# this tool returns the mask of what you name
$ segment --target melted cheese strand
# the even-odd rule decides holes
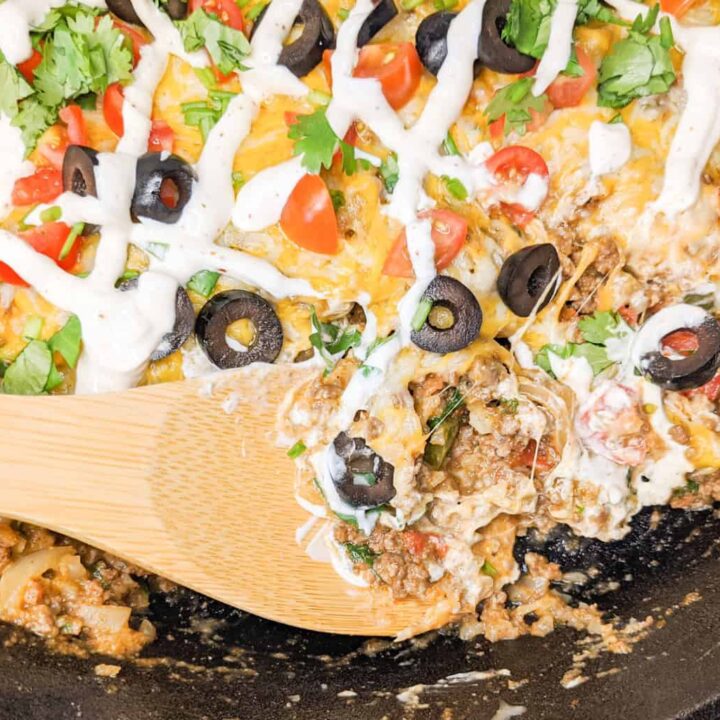
[[[571,57],[573,42],[573,31],[578,12],[578,0],[559,0],[552,15],[548,45],[538,66],[532,92],[536,97],[542,95],[561,72],[565,70]]]

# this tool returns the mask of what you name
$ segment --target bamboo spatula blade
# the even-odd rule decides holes
[[[171,580],[246,611],[293,626],[334,633],[393,636],[409,628],[420,631],[438,625],[437,606],[413,600],[393,602],[387,592],[349,585],[326,563],[314,561],[296,539],[297,530],[307,522],[309,516],[294,500],[295,467],[277,441],[277,413],[285,394],[311,371],[304,369],[270,366],[224,373],[212,381],[201,379],[146,387],[112,395],[47,397],[0,396],[1,465],[0,514],[49,528],[101,548]]]

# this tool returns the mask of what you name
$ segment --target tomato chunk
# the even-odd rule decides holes
[[[53,260],[63,269],[67,271],[72,270],[77,263],[80,251],[80,237],[76,238],[72,246],[62,259],[60,258],[71,231],[69,226],[61,222],[54,222],[43,225],[21,233],[20,236],[37,251],[47,256]],[[28,286],[27,282],[18,275],[14,270],[4,263],[0,263],[0,281],[19,286]]]
[[[174,132],[170,126],[165,122],[161,120],[153,120],[152,127],[148,143],[148,150],[152,152],[172,152],[174,144]]]
[[[318,175],[308,174],[300,180],[289,197],[281,214],[280,225],[287,237],[301,247],[318,253],[335,254],[338,250],[338,231],[337,220],[331,197],[325,182]]]
[[[704,385],[695,389],[684,391],[680,394],[690,397],[700,394],[704,395],[712,402],[716,402],[720,396],[720,372],[714,378]]]
[[[448,267],[461,250],[467,238],[468,224],[465,218],[449,210],[441,209],[434,209],[420,213],[419,217],[423,219],[429,218],[432,223],[431,235],[435,246],[435,263],[438,271]],[[404,229],[394,243],[387,257],[383,267],[383,274],[394,277],[413,277],[414,273],[407,245],[407,237]]]
[[[671,14],[677,18],[680,18],[687,13],[690,8],[695,4],[696,0],[661,0],[660,5],[662,11]]]
[[[542,471],[550,470],[556,463],[552,452],[545,444],[541,443],[538,449],[537,442],[532,438],[524,449],[510,458],[510,463],[511,467],[523,467],[532,468],[534,464],[536,468]]]
[[[82,110],[78,105],[71,104],[60,110],[59,115],[60,119],[66,123],[68,139],[70,144],[87,146],[89,142],[85,120]]]
[[[28,83],[32,84],[34,81],[34,72],[37,67],[42,61],[42,54],[34,48],[32,54],[28,59],[17,65],[17,69],[21,73]]]
[[[123,115],[124,93],[121,83],[112,83],[107,89],[104,95],[103,102],[103,113],[105,121],[115,135],[122,137],[124,133],[124,122]]]
[[[198,9],[203,9],[208,13],[216,15],[222,23],[242,32],[244,28],[244,22],[242,12],[234,0],[190,0],[190,11],[193,12]]]
[[[63,191],[62,173],[54,168],[47,167],[38,169],[34,174],[17,180],[13,188],[12,201],[13,205],[18,206],[31,205],[37,203],[48,203],[58,197]]]
[[[389,104],[396,110],[402,107],[412,98],[418,87],[422,74],[422,65],[415,46],[410,42],[396,44],[388,43],[366,45],[360,50],[358,62],[353,73],[354,77],[365,78],[375,78],[381,83],[383,93]]]
[[[664,349],[684,355],[689,355],[697,351],[699,343],[696,333],[690,330],[682,329],[673,332],[663,338],[662,343]]]
[[[37,147],[38,153],[53,167],[60,170],[62,169],[65,152],[69,144],[68,134],[66,128],[58,124],[56,124],[47,129],[38,142]]]
[[[523,146],[510,146],[500,150],[486,161],[486,166],[489,171],[494,174],[497,180],[509,184],[523,185],[532,174],[545,178],[549,177],[549,170],[543,157],[533,150]],[[502,202],[501,206],[504,212],[515,225],[523,227],[534,218],[535,212],[518,203],[508,203]]]
[[[567,108],[579,105],[586,94],[595,83],[597,78],[597,70],[593,61],[580,45],[576,45],[576,53],[579,64],[584,74],[579,77],[572,77],[564,75],[558,76],[548,88],[547,93],[549,100],[555,108]]]

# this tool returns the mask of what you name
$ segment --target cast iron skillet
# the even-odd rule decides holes
[[[501,701],[528,707],[522,719],[645,720],[720,718],[720,560],[717,544],[720,522],[712,512],[692,513],[665,510],[657,525],[648,510],[635,519],[632,535],[623,542],[607,545],[589,540],[567,540],[567,534],[558,530],[545,545],[546,554],[567,569],[596,567],[594,578],[572,594],[579,599],[595,599],[603,609],[627,619],[651,616],[667,625],[655,630],[628,655],[604,655],[590,662],[584,673],[591,679],[568,691],[559,684],[578,650],[578,635],[563,629],[545,638],[528,638],[492,645],[437,636],[421,648],[404,644],[373,651],[363,640],[296,631],[232,610],[189,593],[155,601],[151,613],[161,636],[143,657],[166,659],[150,668],[124,662],[116,679],[98,678],[92,670],[102,659],[81,660],[52,656],[35,640],[11,645],[0,652],[0,720],[269,720],[286,717],[313,720],[404,718],[455,720],[491,720]],[[509,669],[511,676],[431,687],[417,695],[420,708],[400,703],[395,695],[404,689],[422,683],[429,685],[458,672]],[[688,607],[681,606],[683,598],[696,590],[703,598]],[[537,541],[529,537],[518,550],[537,549]],[[609,580],[621,584],[617,591],[606,593]]]

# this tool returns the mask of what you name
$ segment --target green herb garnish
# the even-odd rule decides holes
[[[391,151],[382,162],[379,169],[380,175],[387,193],[392,193],[399,179],[399,168],[396,154]]]
[[[498,91],[484,112],[491,123],[505,116],[504,132],[506,136],[513,131],[522,136],[526,133],[528,124],[533,120],[532,111],[539,113],[543,112],[548,102],[548,97],[544,94],[538,97],[534,96],[531,91],[534,80],[533,78],[523,78],[514,82]]]
[[[200,8],[194,11],[187,20],[180,23],[180,30],[186,51],[191,52],[206,48],[216,66],[220,72],[227,75],[236,70],[247,70],[243,63],[250,51],[250,46],[245,34],[221,22],[216,16],[209,14]],[[264,5],[259,4],[258,15]]]
[[[288,451],[287,454],[291,459],[295,459],[302,455],[307,449],[306,445],[304,444],[302,440],[298,440]]]
[[[217,284],[220,273],[208,270],[201,270],[193,275],[188,282],[187,288],[204,297],[210,297]]]
[[[371,550],[368,545],[360,545],[348,542],[343,544],[351,561],[355,564],[364,564],[370,567],[372,567],[376,559],[379,555]]]

